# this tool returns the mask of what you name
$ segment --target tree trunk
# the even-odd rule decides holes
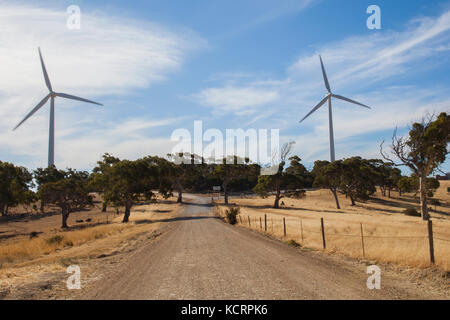
[[[178,190],[178,194],[177,203],[182,203],[183,201],[182,194],[182,190]]]
[[[131,201],[127,201],[125,205],[125,210],[124,217],[122,222],[124,223],[128,223],[129,221],[130,214],[132,205],[132,202]]]
[[[69,215],[68,209],[64,208],[62,210],[62,227],[63,229],[67,229],[68,227],[67,222]]]
[[[388,188],[388,198],[391,198],[391,188]]]
[[[107,202],[105,201],[103,201],[102,208],[102,212],[106,212],[107,210]]]
[[[420,188],[420,202],[422,219],[425,221],[426,221],[429,219],[427,203],[427,199],[426,194],[427,194],[426,185],[426,177],[424,177],[423,175],[419,178]]]
[[[9,215],[8,214],[9,205],[8,207],[8,205],[5,205],[3,211],[2,215],[5,216]]]
[[[45,203],[42,199],[40,202],[40,209],[41,213],[44,213],[45,209]]]
[[[351,206],[355,206],[356,204],[353,196],[349,195],[351,196],[349,196],[351,201]]]
[[[335,199],[336,204],[337,208],[338,209],[340,210],[341,209],[338,198],[337,194],[337,190],[335,189],[330,189]]]
[[[273,208],[278,209],[279,207],[279,202],[281,198],[280,195],[280,192],[281,194],[280,190],[277,190],[276,192],[274,205]]]
[[[228,205],[228,195],[227,184],[225,184],[223,185],[224,193],[224,199],[225,205]]]

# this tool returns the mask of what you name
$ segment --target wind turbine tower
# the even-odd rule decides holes
[[[103,106],[102,104],[89,100],[75,96],[63,93],[60,93],[53,91],[42,56],[40,48],[38,48],[39,55],[43,73],[46,85],[50,93],[42,99],[25,117],[13,130],[14,131],[19,127],[29,118],[42,107],[46,104],[50,98],[50,109],[49,132],[48,162],[48,166],[54,165],[54,146],[55,114],[55,98],[58,97],[89,103],[98,105]]]
[[[324,99],[309,112],[300,122],[301,123],[316,111],[320,108],[328,101],[329,122],[330,150],[330,159],[333,163],[336,159],[335,155],[334,136],[333,123],[332,102],[332,98],[335,98],[361,106],[365,108],[372,109],[368,106],[363,104],[345,97],[338,95],[332,93],[327,76],[323,62],[321,56],[319,55],[322,71],[325,86],[328,92]]]

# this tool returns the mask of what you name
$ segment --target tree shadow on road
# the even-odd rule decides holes
[[[173,218],[161,219],[154,220],[146,219],[134,221],[135,224],[149,224],[154,223],[161,222],[168,223],[166,222],[185,221],[201,220],[210,219],[214,219],[218,220],[222,219],[220,217],[212,216],[184,216],[182,217],[177,217]]]

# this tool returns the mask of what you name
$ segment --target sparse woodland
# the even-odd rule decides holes
[[[382,159],[367,159],[356,157],[334,161],[316,161],[312,168],[305,167],[300,156],[292,154],[292,143],[284,145],[281,151],[282,158],[274,175],[261,175],[261,165],[234,156],[219,163],[209,163],[197,155],[187,154],[168,155],[164,157],[150,156],[135,160],[123,160],[105,152],[91,172],[57,168],[53,166],[32,171],[6,162],[0,162],[0,232],[7,237],[0,244],[0,264],[34,259],[46,254],[69,251],[87,243],[89,250],[96,252],[98,245],[105,247],[108,240],[120,244],[122,235],[132,239],[142,232],[151,232],[174,217],[179,207],[176,203],[185,202],[184,193],[201,193],[216,197],[212,186],[221,186],[221,198],[213,200],[229,223],[260,230],[262,225],[275,237],[315,249],[320,249],[322,245],[319,229],[321,216],[325,219],[329,250],[358,258],[362,258],[360,234],[364,228],[366,256],[373,259],[419,267],[429,267],[428,246],[423,218],[433,217],[435,237],[436,265],[447,271],[450,266],[448,258],[449,195],[447,182],[441,183],[431,175],[439,174],[439,164],[444,162],[448,153],[448,115],[442,114],[432,120],[413,125],[410,133],[404,137],[395,136],[390,149],[382,148]],[[423,167],[428,172],[424,181],[419,176]],[[402,165],[411,169],[410,175],[399,169]],[[24,233],[10,232],[15,226]],[[283,235],[283,222],[287,231],[287,236]],[[426,201],[426,215],[422,212]]]
[[[260,176],[260,166],[247,159],[240,159],[235,156],[229,162],[224,159],[222,163],[208,163],[197,155],[188,154],[170,155],[165,158],[150,156],[132,161],[119,159],[107,153],[99,161],[91,173],[77,171],[72,169],[62,170],[52,167],[36,169],[32,174],[27,169],[10,163],[0,162],[0,209],[3,216],[8,215],[9,210],[19,205],[29,205],[40,202],[42,212],[46,203],[60,208],[62,217],[61,228],[67,228],[67,218],[71,212],[83,209],[93,204],[90,194],[97,193],[103,198],[103,211],[109,205],[124,208],[123,223],[129,222],[131,208],[139,202],[152,201],[157,193],[167,198],[175,192],[178,197],[177,202],[183,202],[182,192],[210,192],[213,186],[220,185],[224,196],[224,203],[228,204],[229,193],[256,193],[262,197],[275,196],[273,207],[278,209],[283,198],[301,196],[301,190],[312,188],[325,188],[333,193],[337,209],[341,206],[337,194],[344,194],[353,207],[357,201],[364,201],[370,198],[379,187],[383,196],[390,197],[391,191],[396,190],[400,193],[415,192],[419,193],[421,215],[424,220],[428,219],[428,204],[440,182],[429,176],[439,171],[439,165],[444,162],[448,153],[447,146],[450,140],[450,117],[445,112],[435,118],[431,117],[413,125],[408,136],[398,138],[395,132],[389,154],[382,147],[381,154],[385,160],[354,157],[333,162],[323,161],[316,161],[312,170],[308,171],[298,156],[290,155],[293,143],[286,144],[282,147],[278,169],[275,174]],[[403,176],[398,167],[405,166],[411,170],[411,176]],[[183,161],[172,161],[177,157]]]

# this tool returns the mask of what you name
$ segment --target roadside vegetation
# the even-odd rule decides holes
[[[333,215],[326,217],[329,222],[336,221],[334,228],[349,228],[347,233],[359,230],[344,225],[347,220],[347,214],[365,214],[363,221],[368,226],[384,219],[389,225],[392,213],[402,218],[394,223],[397,234],[402,231],[423,234],[422,225],[415,231],[411,230],[412,222],[437,218],[436,229],[441,228],[440,221],[448,221],[448,194],[432,176],[438,172],[448,153],[447,147],[450,140],[450,116],[443,113],[436,117],[430,117],[412,125],[408,135],[401,137],[394,133],[389,153],[381,146],[381,159],[366,159],[357,156],[332,162],[316,161],[310,171],[303,165],[300,156],[291,154],[293,143],[287,143],[281,149],[279,163],[275,168],[272,175],[261,175],[261,166],[247,158],[243,159],[236,156],[225,158],[220,162],[210,162],[200,156],[188,153],[171,154],[166,157],[149,156],[134,160],[120,159],[106,152],[91,172],[79,171],[69,168],[63,170],[55,167],[39,168],[31,173],[28,169],[5,162],[0,162],[0,225],[12,226],[14,219],[43,219],[49,214],[60,214],[59,229],[50,233],[31,233],[24,238],[23,232],[0,234],[0,261],[6,262],[30,259],[68,248],[80,246],[92,240],[110,236],[126,229],[126,225],[133,223],[133,214],[141,207],[176,196],[176,203],[183,203],[183,193],[211,193],[214,186],[220,186],[226,211],[226,219],[230,224],[241,223],[241,219],[264,213],[279,215],[281,210],[285,216],[317,221],[316,211]],[[83,212],[96,210],[96,203],[101,203],[101,209],[97,215],[110,211],[114,213],[114,224],[100,225],[90,224],[84,229],[79,229],[79,222],[71,220],[72,216],[80,216]],[[238,204],[242,208],[228,207],[232,199],[247,194],[256,195],[260,198]],[[316,192],[324,192],[328,197],[323,197],[312,206],[308,202]],[[389,246],[381,245],[381,241],[377,244],[380,252],[393,252]],[[400,170],[402,166],[408,168],[412,174],[406,175]],[[374,249],[369,251],[377,259],[381,257]],[[304,245],[301,240],[295,237],[290,239]],[[353,247],[343,241],[341,247]],[[298,230],[298,219],[295,226],[288,228]],[[367,231],[375,233],[376,227]],[[397,254],[398,259],[403,259],[403,255]],[[350,255],[358,256],[349,249]],[[382,202],[382,207],[373,206]],[[412,245],[405,242],[405,248]],[[445,257],[450,258],[448,251]]]

